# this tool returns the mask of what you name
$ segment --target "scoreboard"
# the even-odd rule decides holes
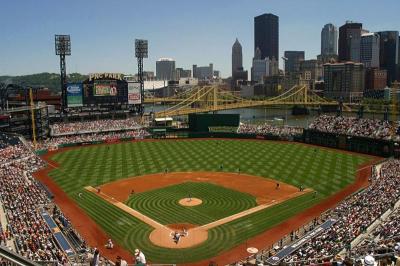
[[[69,108],[80,107],[91,107],[95,106],[104,107],[108,106],[114,109],[115,106],[121,106],[124,108],[132,107],[136,109],[142,104],[141,100],[140,83],[134,82],[129,82],[125,80],[123,75],[118,73],[97,73],[93,74],[90,74],[88,79],[87,79],[81,83],[67,83],[67,104]]]
[[[122,80],[94,80],[96,81],[85,83],[83,85],[83,105],[98,104],[128,104],[128,91],[127,82]]]

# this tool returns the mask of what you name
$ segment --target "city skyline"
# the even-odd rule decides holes
[[[67,60],[67,73],[78,72],[85,74],[92,72],[120,72],[133,75],[136,71],[136,62],[133,51],[133,42],[135,38],[149,39],[149,58],[144,61],[145,71],[155,71],[157,58],[170,56],[176,60],[176,67],[190,69],[192,64],[207,65],[212,62],[216,69],[220,70],[223,77],[229,77],[231,71],[230,56],[232,43],[237,37],[243,46],[243,69],[250,69],[254,50],[254,17],[267,13],[271,13],[279,16],[279,57],[286,50],[304,50],[308,59],[316,58],[320,51],[320,35],[322,27],[330,22],[339,28],[347,19],[363,23],[363,27],[373,32],[396,30],[400,30],[400,23],[397,18],[396,7],[400,7],[400,3],[395,0],[388,0],[379,2],[355,0],[350,3],[343,0],[333,1],[318,1],[314,0],[298,3],[294,0],[282,1],[254,1],[250,4],[244,1],[220,1],[216,3],[208,1],[186,4],[182,1],[134,3],[127,1],[120,1],[111,5],[106,1],[87,1],[83,3],[76,1],[62,1],[57,5],[47,0],[39,3],[29,0],[22,4],[9,1],[2,4],[4,15],[0,19],[3,39],[0,45],[0,75],[19,75],[46,72],[58,73],[58,60],[54,53],[54,34],[70,34],[72,42],[72,54]],[[234,16],[236,20],[224,19],[227,14]],[[137,8],[147,10],[144,12],[129,12]],[[213,3],[212,8],[207,7],[206,2]],[[340,8],[346,2],[348,9]],[[376,16],[379,12],[386,16]],[[65,16],[60,16],[60,12],[64,12]],[[110,17],[110,9],[114,12]],[[211,49],[203,49],[207,45]],[[206,23],[203,16],[207,17]]]

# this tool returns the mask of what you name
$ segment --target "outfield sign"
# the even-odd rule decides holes
[[[83,105],[83,84],[81,83],[68,83],[67,86],[67,106],[70,107],[82,107]]]
[[[89,81],[99,79],[110,79],[123,80],[124,76],[123,74],[119,73],[92,73],[90,74],[89,75]]]
[[[297,241],[283,249],[274,256],[270,257],[267,261],[268,266],[269,265],[277,265],[279,264],[281,260],[295,252],[298,249],[308,242],[312,239],[321,234],[325,231],[327,230],[337,222],[333,219],[329,219],[321,225],[316,228],[305,235]]]
[[[141,98],[140,87],[140,83],[136,82],[128,82],[128,104],[136,105],[137,104],[141,104]]]
[[[117,87],[117,82],[115,81],[105,81],[101,80],[103,81],[96,81],[94,82],[94,86],[93,95],[96,96],[117,96],[118,92]]]

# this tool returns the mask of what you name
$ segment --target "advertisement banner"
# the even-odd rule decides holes
[[[94,84],[93,96],[117,96],[118,93],[117,88],[117,82],[115,81],[95,81]]]
[[[140,83],[136,82],[128,82],[128,104],[141,104],[140,86]]]
[[[68,83],[67,86],[67,106],[70,107],[79,107],[83,106],[83,87],[82,83]]]

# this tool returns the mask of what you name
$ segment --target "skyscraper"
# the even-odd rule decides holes
[[[324,26],[321,32],[321,56],[337,55],[338,51],[337,49],[338,45],[338,33],[337,29],[334,25],[329,23]]]
[[[236,40],[232,47],[232,76],[233,78],[235,76],[235,72],[239,69],[243,69],[243,66],[242,47],[237,38]]]
[[[324,96],[335,99],[341,99],[345,101],[348,101],[355,97],[360,98],[364,90],[365,80],[365,75],[364,68],[363,64],[359,63],[349,62],[344,63],[328,64],[324,64],[324,75],[325,87]]]
[[[238,83],[239,80],[246,81],[247,81],[248,77],[248,72],[243,69],[242,59],[242,47],[237,38],[236,40],[232,47],[232,88],[233,88],[237,87]]]
[[[399,57],[398,53],[399,53],[399,31],[383,31],[378,33],[380,37],[380,51],[379,53],[380,67],[387,70],[387,81],[389,85],[397,79],[397,70]]]
[[[214,70],[212,62],[211,64],[210,62],[209,66],[201,66],[193,65],[193,69],[192,74],[193,72],[193,78],[196,78],[200,80],[212,80],[214,75]]]
[[[274,58],[277,60],[279,59],[279,17],[275,15],[271,14],[264,14],[254,18],[254,52],[258,47],[261,52],[261,59],[268,57],[271,59]]]
[[[361,38],[362,24],[348,21],[344,25],[339,28],[339,61],[347,61],[360,62],[360,48]]]
[[[365,68],[379,68],[379,56],[380,36],[376,33],[366,33],[361,36],[360,53],[360,62],[364,64]]]
[[[298,72],[299,70],[301,60],[302,61],[304,61],[305,57],[305,52],[303,51],[285,51],[284,54],[285,59],[286,57],[285,68],[285,72],[288,73]]]
[[[162,80],[174,80],[175,78],[175,62],[173,59],[169,58],[160,58],[160,59],[156,61],[156,75],[157,79]]]
[[[398,49],[398,57],[397,72],[397,81],[400,81],[400,35],[399,37],[398,44],[399,42]]]

